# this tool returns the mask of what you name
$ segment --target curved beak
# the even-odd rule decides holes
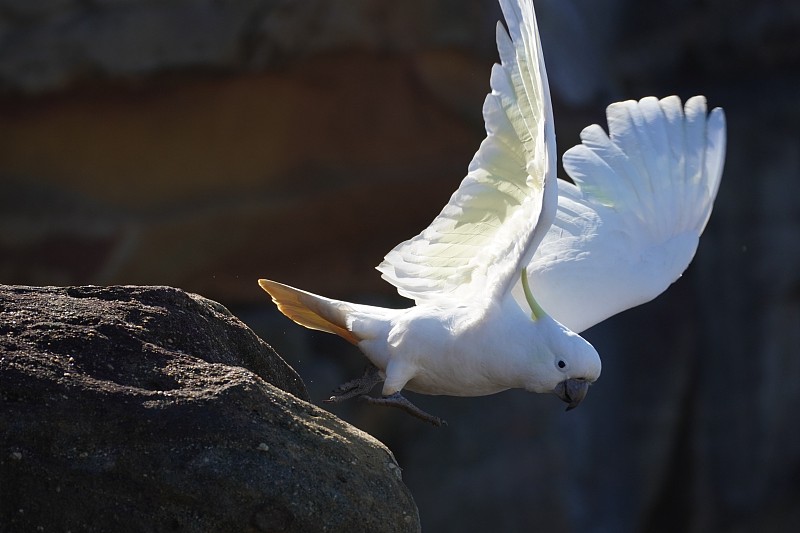
[[[581,379],[568,379],[561,382],[553,389],[553,393],[557,395],[564,402],[569,403],[566,410],[568,411],[575,408],[586,396],[590,384],[588,381]]]

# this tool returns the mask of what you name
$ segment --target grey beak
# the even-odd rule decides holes
[[[578,406],[578,405],[586,396],[590,384],[588,381],[581,379],[568,379],[561,382],[553,389],[553,393],[557,395],[564,402],[569,403],[566,410],[568,411]]]

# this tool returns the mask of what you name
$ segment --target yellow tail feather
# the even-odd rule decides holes
[[[295,322],[305,327],[338,335],[356,346],[361,341],[346,327],[347,313],[344,302],[329,299],[276,282],[259,278],[258,282],[261,288],[267,292],[282,313]]]

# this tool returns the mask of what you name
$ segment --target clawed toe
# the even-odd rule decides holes
[[[437,427],[446,426],[447,422],[440,418],[430,414],[424,411],[412,403],[398,392],[385,397],[377,398],[364,395],[360,396],[359,399],[368,403],[375,405],[379,405],[398,408],[413,416],[429,423]]]
[[[384,379],[379,369],[373,365],[369,365],[362,376],[347,382],[337,387],[329,398],[323,401],[326,403],[338,403],[351,398],[364,395],[370,392],[373,387]]]
[[[437,427],[447,425],[446,421],[424,411],[412,403],[398,392],[387,396],[376,398],[367,395],[373,387],[384,380],[384,376],[376,366],[370,365],[362,376],[347,382],[336,388],[328,399],[322,400],[326,403],[338,403],[356,397],[370,404],[398,408],[413,416],[429,423]]]

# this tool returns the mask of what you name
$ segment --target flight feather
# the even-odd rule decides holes
[[[682,274],[694,256],[699,238],[709,218],[720,182],[725,152],[725,117],[719,107],[708,114],[704,96],[692,97],[683,106],[676,95],[661,100],[651,97],[611,104],[607,110],[609,134],[598,125],[588,126],[581,134],[582,143],[568,150],[563,157],[564,168],[575,184],[559,181],[558,210],[554,221],[528,268],[531,287],[544,310],[573,331],[579,332],[617,313],[655,298]],[[521,286],[513,290],[518,301],[523,302]]]
[[[470,164],[467,175],[442,211],[427,228],[418,235],[394,248],[377,268],[385,279],[397,287],[399,293],[419,303],[437,301],[472,301],[474,305],[503,297],[518,279],[520,269],[528,263],[555,215],[557,197],[555,173],[555,143],[550,96],[533,7],[531,1],[513,2],[502,0],[501,4],[508,26],[508,34],[500,23],[497,28],[497,44],[501,62],[492,68],[490,82],[492,90],[485,99],[483,110],[487,135]]]

